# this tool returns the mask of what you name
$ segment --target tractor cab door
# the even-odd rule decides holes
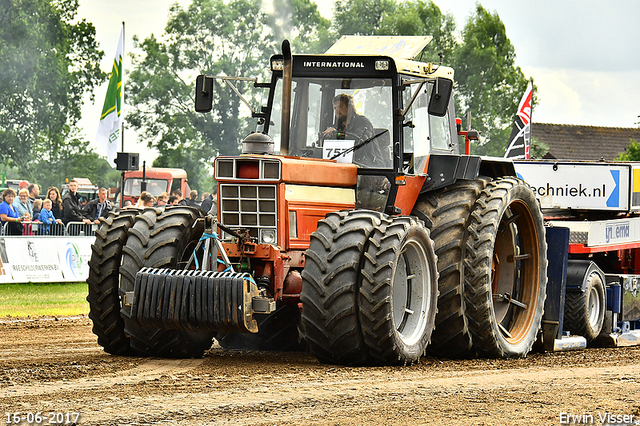
[[[457,136],[455,132],[455,118],[453,97],[449,98],[447,111],[440,117],[429,112],[429,105],[433,96],[436,82],[408,76],[403,78],[403,139],[404,143],[403,166],[404,172],[409,175],[418,175],[426,173],[429,155],[435,153],[458,154]]]

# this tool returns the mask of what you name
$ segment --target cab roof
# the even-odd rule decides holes
[[[328,55],[373,55],[388,56],[394,59],[398,72],[423,77],[440,77],[453,80],[454,69],[436,64],[414,61],[415,57],[433,40],[433,36],[343,36],[324,53]]]

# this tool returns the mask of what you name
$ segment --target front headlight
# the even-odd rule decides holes
[[[275,244],[276,242],[276,231],[272,229],[267,229],[265,230],[261,230],[260,241],[261,243],[266,244]]]

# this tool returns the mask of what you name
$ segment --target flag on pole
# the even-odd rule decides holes
[[[114,60],[111,74],[96,137],[98,144],[102,149],[107,158],[111,164],[116,157],[118,150],[118,143],[120,139],[121,115],[123,83],[123,46],[124,26],[123,26]]]
[[[531,121],[533,86],[533,82],[529,81],[527,88],[520,102],[510,137],[508,146],[505,152],[504,158],[526,159],[530,158]]]

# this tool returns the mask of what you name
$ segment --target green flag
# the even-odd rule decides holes
[[[98,144],[104,152],[109,162],[113,162],[117,155],[118,147],[118,143],[120,139],[121,115],[123,84],[123,40],[124,28],[123,26],[114,60],[111,74],[98,129],[97,136],[96,136]]]

